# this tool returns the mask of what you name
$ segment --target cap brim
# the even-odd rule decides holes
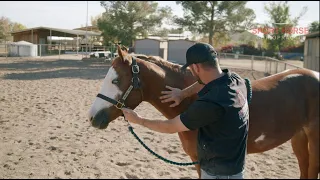
[[[182,66],[181,69],[183,71],[185,71],[189,65],[190,64],[186,64]]]

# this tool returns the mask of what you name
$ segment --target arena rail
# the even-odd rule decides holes
[[[303,68],[302,66],[298,67],[300,66],[294,65],[289,63],[284,60],[278,60],[274,58],[263,56],[246,55],[229,53],[218,53],[218,56],[219,62],[221,66],[239,68],[250,69],[248,70],[263,72],[267,75],[275,74],[289,69],[296,69]]]
[[[296,69],[303,68],[303,65],[299,66],[295,65],[289,63],[284,60],[277,60],[277,59],[264,56],[259,56],[238,54],[228,53],[218,53],[218,58],[221,66],[225,67],[240,68],[255,71],[263,72],[267,75],[269,75],[284,71],[290,69]],[[80,56],[82,60],[84,58],[89,58],[91,53],[97,54],[98,51],[104,52],[109,48],[105,47],[102,49],[97,51],[93,51],[90,47],[87,52],[85,46],[73,46],[61,44],[34,44],[38,46],[36,46],[37,56],[41,58],[53,56],[58,56],[59,59],[67,56],[71,56],[69,58],[75,57],[78,59]],[[10,52],[10,48],[12,45],[12,43],[6,42],[0,42],[0,57],[9,57],[11,53]]]

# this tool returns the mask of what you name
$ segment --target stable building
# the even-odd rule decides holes
[[[186,62],[186,53],[189,48],[197,42],[195,41],[185,40],[179,39],[181,40],[168,40],[168,61],[179,64],[185,64]]]
[[[319,45],[320,31],[312,33],[306,35],[304,49],[304,68],[310,69],[315,71],[319,72]]]
[[[137,54],[143,54],[149,56],[158,56],[164,59],[165,60],[167,60],[167,49],[168,51],[167,44],[168,44],[167,41],[163,40],[153,39],[139,39],[135,41],[134,46],[134,52]]]
[[[40,45],[41,46],[37,49],[41,49],[41,50],[38,54],[42,53],[42,55],[47,54],[48,49],[49,50],[53,50],[55,47],[54,43],[52,43],[53,39],[53,37],[64,37],[65,39],[70,38],[68,39],[72,38],[76,40],[69,41],[69,45],[66,39],[64,45],[68,44],[72,49],[78,51],[78,45],[80,44],[79,40],[84,38],[87,36],[101,36],[101,32],[97,32],[78,30],[72,30],[56,28],[46,27],[38,27],[34,28],[31,28],[13,32],[11,34],[13,37],[13,42],[25,41],[31,43]]]

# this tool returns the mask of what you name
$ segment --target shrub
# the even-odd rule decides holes
[[[281,52],[294,53],[303,53],[304,51],[304,44],[302,44],[298,46],[293,46],[287,47],[282,49]]]

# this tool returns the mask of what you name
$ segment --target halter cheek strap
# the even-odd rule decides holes
[[[138,76],[140,70],[135,58],[133,56],[132,58],[132,64],[131,68],[132,74],[131,84],[121,99],[117,101],[104,95],[99,93],[97,96],[98,97],[113,104],[116,108],[121,109],[122,107],[126,107],[124,103],[126,99],[132,90],[133,89],[140,89],[141,91],[140,84],[140,80]],[[141,95],[143,98],[142,94],[141,92]]]

